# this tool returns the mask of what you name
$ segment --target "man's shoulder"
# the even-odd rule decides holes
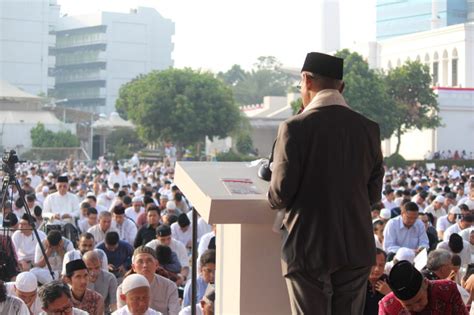
[[[385,296],[380,300],[379,304],[379,308],[385,309],[385,310],[389,309],[393,311],[401,310],[402,309],[402,305],[392,292],[391,292]],[[399,314],[395,312],[394,312],[393,314]]]
[[[176,288],[176,284],[170,280],[169,279],[157,274],[155,274],[155,277],[157,282],[159,286],[164,286],[169,287]]]

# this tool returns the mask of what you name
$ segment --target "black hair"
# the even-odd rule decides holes
[[[387,255],[385,251],[377,247],[376,248],[376,255],[383,254],[383,255],[385,259],[386,261],[387,259]]]
[[[94,195],[90,195],[85,198],[90,199],[94,201],[95,203],[97,200],[97,199]]]
[[[39,206],[35,206],[33,210],[34,214],[34,215],[38,217],[42,215],[42,208]]]
[[[169,264],[172,262],[172,251],[169,246],[163,245],[157,245],[156,250],[156,254],[158,262],[159,260],[160,265],[164,265]]]
[[[89,207],[87,210],[87,216],[91,215],[92,214],[96,214],[97,216],[98,212],[97,209],[93,207]]]
[[[91,207],[90,203],[86,202],[82,202],[80,206],[82,208],[90,208]]]
[[[122,199],[124,204],[128,205],[132,203],[132,198],[129,196],[127,195],[122,198],[124,199]]]
[[[200,262],[201,266],[205,266],[206,264],[211,263],[215,264],[216,262],[216,254],[215,250],[211,249],[208,249],[202,254],[200,258]]]
[[[118,244],[119,242],[119,234],[115,231],[109,231],[111,232],[107,232],[107,233],[105,236],[105,242],[107,245],[111,245],[113,246]]]
[[[43,285],[38,291],[38,295],[41,301],[42,307],[46,310],[49,306],[49,305],[59,298],[64,294],[71,300],[71,292],[69,286],[63,282],[59,280],[55,280]]]
[[[403,207],[402,208],[406,211],[414,211],[418,212],[419,210],[419,208],[417,204],[413,202],[410,201],[401,206]]]
[[[58,230],[52,230],[48,232],[47,239],[50,245],[53,246],[57,246],[60,242],[62,238],[61,232]]]

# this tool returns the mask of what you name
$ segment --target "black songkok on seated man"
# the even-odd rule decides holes
[[[393,266],[389,276],[389,285],[393,292],[395,296],[401,300],[409,300],[416,296],[420,289],[422,285],[423,281],[423,277],[421,273],[408,261],[402,260]]]
[[[68,262],[66,265],[66,275],[72,276],[73,272],[78,270],[87,269],[87,268],[83,260],[81,259],[76,259],[78,260],[73,260]]]
[[[303,66],[301,72],[306,71],[314,74],[318,74],[326,77],[331,78],[338,80],[342,80],[343,76],[343,59],[325,54],[315,52],[311,52],[307,54],[307,55]]]
[[[59,176],[57,180],[58,183],[68,183],[68,177],[66,176]]]
[[[171,228],[167,225],[161,225],[157,227],[156,232],[157,236],[163,237],[171,235]]]

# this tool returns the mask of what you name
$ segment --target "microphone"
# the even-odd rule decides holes
[[[271,167],[271,163],[273,162],[275,143],[276,145],[276,138],[273,143],[270,155],[268,159],[263,159],[262,164],[259,168],[257,174],[258,177],[263,180],[268,182],[271,180],[272,172]]]

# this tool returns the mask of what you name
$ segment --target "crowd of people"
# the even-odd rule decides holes
[[[462,168],[455,165],[450,168],[443,167],[437,170],[426,170],[415,165],[405,169],[386,169],[382,202],[373,205],[371,211],[376,249],[376,263],[372,268],[367,285],[365,315],[378,314],[467,314],[474,299],[474,169]]]
[[[427,160],[474,160],[474,152],[470,151],[469,153],[465,150],[453,150],[455,151],[448,150],[444,150],[431,152],[431,150],[430,150],[425,154],[424,158]]]
[[[192,205],[174,183],[173,161],[141,163],[135,155],[130,161],[122,164],[101,159],[94,165],[69,159],[63,162],[23,163],[18,165],[16,176],[24,194],[24,199],[15,185],[10,185],[2,201],[0,244],[0,314],[145,314],[182,315],[191,314],[192,293],[191,284],[192,225],[196,223],[198,232],[198,255],[196,308],[197,314],[208,315],[214,312],[214,278],[216,266],[215,239],[215,229],[201,218],[192,223]]]

